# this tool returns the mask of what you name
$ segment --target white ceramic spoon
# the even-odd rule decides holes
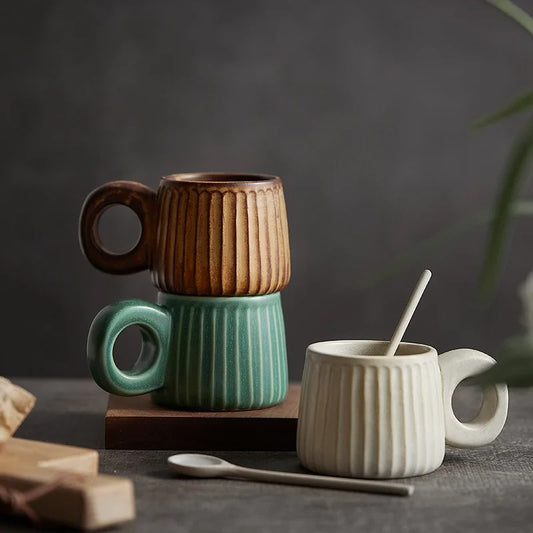
[[[402,496],[410,496],[414,491],[414,486],[397,483],[313,475],[289,473],[246,468],[235,465],[217,457],[200,454],[178,454],[168,457],[167,462],[170,469],[183,475],[204,478],[226,477],[237,478],[274,483],[355,491],[388,494]]]

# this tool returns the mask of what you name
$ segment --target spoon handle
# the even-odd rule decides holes
[[[394,356],[404,335],[414,313],[432,275],[431,271],[425,269],[421,275],[398,323],[390,342],[385,354],[386,357]]]
[[[388,494],[402,496],[410,496],[414,491],[414,486],[397,483],[357,479],[290,473],[253,469],[236,466],[229,471],[225,477],[236,477],[259,481],[274,483],[315,487],[327,488],[343,490]]]

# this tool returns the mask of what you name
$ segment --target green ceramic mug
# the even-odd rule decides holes
[[[87,350],[90,370],[97,384],[110,393],[129,396],[151,392],[155,403],[169,407],[208,410],[233,410],[262,408],[281,403],[287,392],[288,378],[284,323],[279,292],[267,295],[240,297],[206,297],[177,295],[158,292],[158,306],[142,300],[123,300],[106,307],[95,317],[89,332]],[[141,329],[143,343],[140,355],[134,367],[128,371],[120,370],[113,360],[113,348],[117,338],[124,329],[135,324]]]

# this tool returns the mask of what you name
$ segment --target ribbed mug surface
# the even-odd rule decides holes
[[[180,294],[209,295],[256,295],[277,292],[286,286],[290,277],[290,259],[288,229],[285,203],[281,181],[277,178],[244,177],[241,181],[236,175],[224,179],[216,174],[202,175],[182,175],[170,176],[162,180],[158,193],[156,231],[152,271],[153,283],[163,291]]]
[[[335,343],[318,343],[308,348],[303,376],[297,439],[297,451],[302,464],[311,470],[327,474],[355,477],[376,478],[406,477],[431,472],[443,462],[445,441],[441,378],[436,351],[428,346],[426,352],[407,356],[408,344],[402,343],[398,356],[384,358],[383,354],[387,343],[367,340],[366,354],[352,357],[348,353],[339,356],[321,353],[320,344],[330,345]]]
[[[287,359],[284,324],[280,297],[279,293],[262,296],[225,298],[203,297],[189,297],[159,293],[158,304],[170,312],[171,328],[164,384],[162,388],[152,393],[156,403],[174,407],[179,406],[197,409],[226,410],[263,408],[280,403],[285,397],[288,385]]]

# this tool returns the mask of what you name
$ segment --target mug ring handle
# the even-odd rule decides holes
[[[439,356],[439,365],[441,370],[446,444],[460,448],[471,448],[481,446],[492,442],[500,433],[505,423],[508,409],[508,390],[505,384],[492,384],[484,387],[482,404],[479,412],[475,418],[468,422],[462,422],[458,420],[453,410],[452,403],[453,394],[456,388],[463,380],[481,374],[496,363],[494,359],[485,353],[475,350],[463,348],[447,352]]]
[[[138,182],[123,180],[108,183],[94,190],[86,199],[82,208],[79,223],[79,239],[81,248],[89,262],[96,268],[104,272],[112,274],[127,274],[141,271],[150,268],[151,252],[151,244],[154,237],[154,222],[156,198],[156,193],[148,187]],[[100,238],[99,229],[99,222],[102,215],[105,211],[115,205],[123,205],[133,210],[138,217],[141,225],[141,235],[136,245],[130,250],[124,253],[113,253],[105,248]]]
[[[140,395],[159,389],[164,385],[170,333],[170,314],[166,309],[138,299],[119,301],[102,309],[94,319],[89,331],[87,346],[87,353],[89,368],[96,383],[106,391],[114,394],[126,396]],[[128,327],[136,324],[140,329],[142,336],[142,347],[139,357],[131,370],[120,370],[114,361],[113,349],[119,334]]]

